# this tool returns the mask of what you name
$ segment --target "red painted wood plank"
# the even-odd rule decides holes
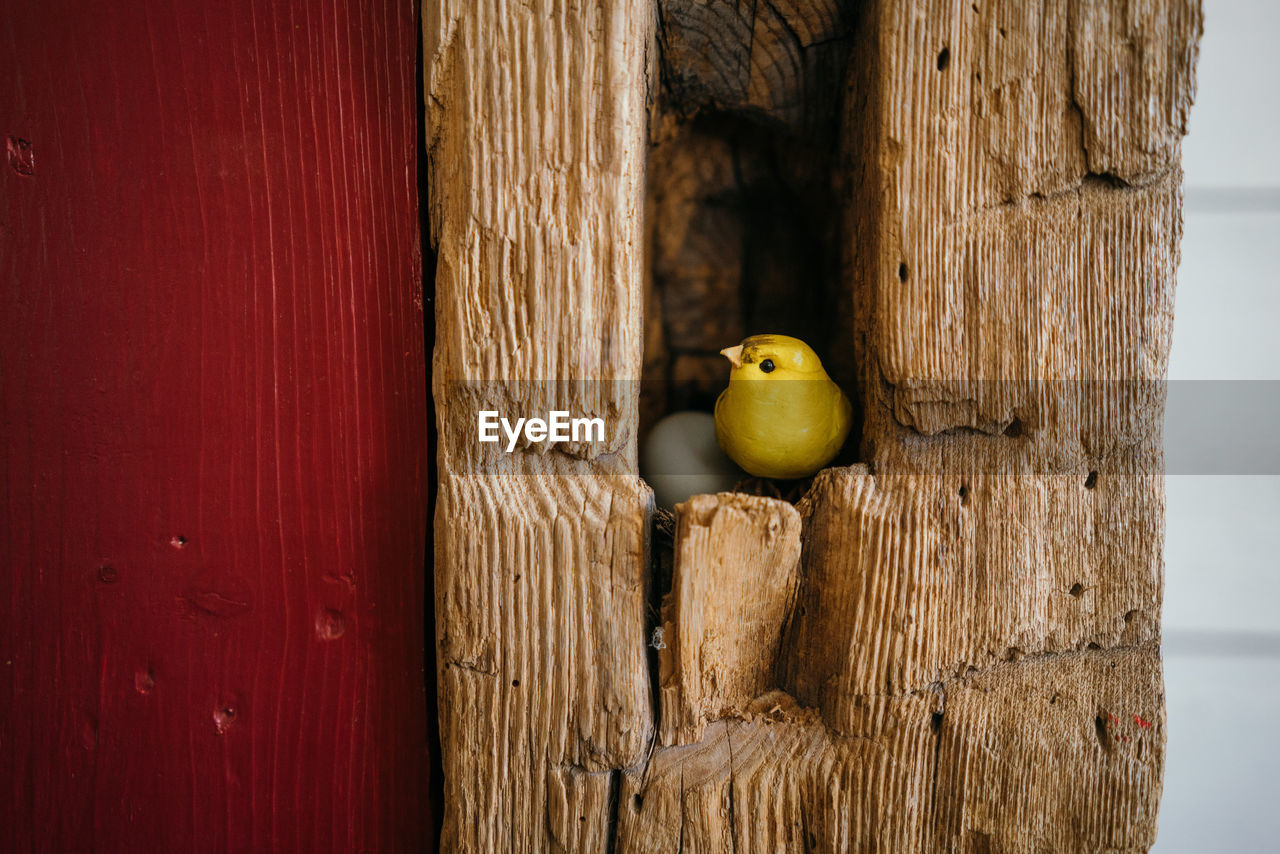
[[[423,610],[427,410],[416,184],[416,15],[414,2],[140,1],[114,4],[46,0],[6,4],[0,24],[6,71],[0,86],[0,129],[8,154],[0,184],[0,849],[22,851],[421,851],[429,844]]]

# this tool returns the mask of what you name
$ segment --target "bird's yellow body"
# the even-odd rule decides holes
[[[716,436],[721,448],[745,471],[760,478],[795,479],[810,476],[835,458],[847,438],[851,423],[851,403],[838,386],[830,379],[813,350],[800,339],[779,335],[759,335],[746,338],[740,345],[721,351],[732,363],[729,386],[718,398],[715,409]]]

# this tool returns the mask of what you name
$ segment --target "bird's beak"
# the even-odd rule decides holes
[[[720,350],[720,354],[726,357],[735,369],[741,367],[741,357],[743,348],[741,344]]]

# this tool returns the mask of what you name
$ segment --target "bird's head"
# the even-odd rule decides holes
[[[826,379],[827,376],[817,355],[807,344],[796,338],[772,333],[747,337],[739,344],[720,351],[731,363],[730,381],[750,380],[809,379]]]

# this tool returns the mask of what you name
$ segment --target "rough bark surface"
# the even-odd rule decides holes
[[[829,725],[843,733],[856,725],[863,696],[926,690],[932,683],[1025,656],[1084,648],[1153,644],[1158,638],[1160,590],[1159,536],[1164,504],[1158,477],[1100,475],[1092,489],[1077,475],[989,474],[872,475],[850,470],[824,472],[804,502],[806,532],[805,582],[788,645],[787,685],[801,701],[821,708]]]
[[[1164,716],[1159,650],[1163,508],[1159,436],[1180,222],[1179,146],[1191,100],[1200,8],[1193,0],[1137,4],[877,2],[844,6],[666,1],[659,6],[663,106],[654,116],[650,210],[653,293],[626,276],[560,279],[580,250],[612,270],[637,271],[638,221],[617,219],[614,236],[588,231],[581,244],[545,243],[544,223],[556,234],[615,215],[636,190],[645,64],[636,44],[587,38],[593,10],[578,10],[538,41],[542,19],[477,10],[427,17],[435,110],[433,227],[442,252],[437,363],[449,377],[632,378],[640,354],[616,344],[635,341],[641,301],[660,314],[660,330],[646,329],[652,367],[705,386],[707,338],[732,334],[741,321],[706,311],[709,299],[751,322],[743,249],[752,205],[740,205],[742,134],[814,134],[813,99],[806,56],[826,46],[847,60],[832,182],[843,205],[841,292],[820,294],[834,330],[824,356],[856,378],[864,414],[861,465],[824,471],[795,512],[780,502],[737,495],[695,497],[678,512],[672,590],[664,601],[657,734],[643,683],[644,493],[620,468],[630,435],[608,460],[527,454],[483,464],[512,471],[617,472],[569,494],[561,478],[504,481],[446,473],[441,485],[439,585],[449,839],[502,847],[500,818],[517,840],[572,846],[607,837],[618,851],[1145,850],[1153,843],[1163,764]],[[630,69],[615,90],[544,88],[532,111],[489,112],[500,93],[518,106],[529,80],[506,67],[527,55],[555,69],[560,51]],[[476,463],[460,432],[468,413],[437,385],[443,466]],[[569,147],[526,148],[567,113],[584,128],[571,142],[613,132],[612,159]],[[564,351],[552,306],[582,292],[599,326]],[[562,543],[555,572],[591,594],[557,598],[535,543]],[[531,677],[562,680],[557,692],[528,691],[511,666],[535,662],[527,648],[550,640]],[[556,354],[535,371],[517,329]],[[512,595],[511,575],[539,577],[534,595]],[[573,537],[604,544],[611,558],[594,563]],[[635,38],[649,38],[643,9],[629,7]],[[632,396],[606,401],[629,418]],[[617,826],[603,837],[588,829],[612,817]],[[541,201],[543,182],[565,191]]]
[[[698,495],[678,507],[673,582],[663,608],[664,645],[660,657],[663,745],[701,741],[704,724],[740,710],[776,685],[775,670],[784,623],[790,615],[799,579],[801,516],[786,502],[760,497],[724,493],[717,495]]]
[[[1022,659],[937,683],[924,692],[862,697],[857,731],[841,736],[782,691],[763,695],[728,719],[708,725],[699,742],[656,750],[644,770],[625,774],[619,800],[619,852],[715,851],[1123,851],[1149,848],[1163,764],[1160,727],[1163,692],[1158,653],[1151,649],[1115,649]]]
[[[425,4],[425,41],[431,233],[437,250],[434,388],[439,433],[435,581],[441,738],[445,776],[443,851],[603,850],[613,822],[618,769],[641,761],[654,728],[646,653],[647,525],[652,493],[635,474],[636,406],[641,349],[641,220],[645,143],[646,63],[651,54],[653,9],[646,3],[528,4],[461,0]],[[563,453],[538,446],[484,456],[476,440],[476,411],[489,408],[510,417],[540,415],[553,408],[606,418],[608,441]]]

